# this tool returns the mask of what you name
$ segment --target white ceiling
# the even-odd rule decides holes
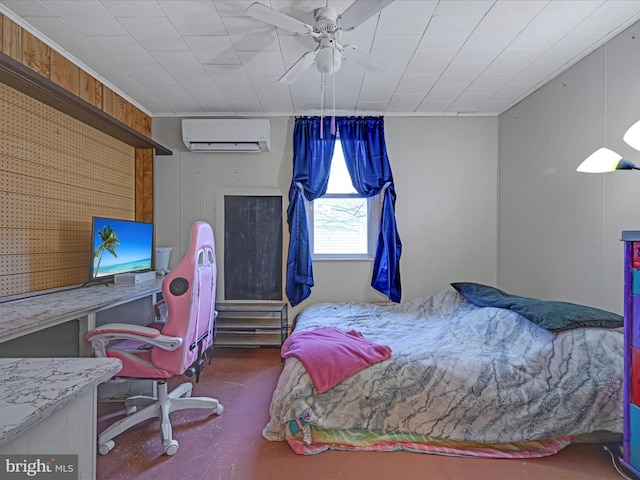
[[[388,65],[379,77],[366,76],[353,64],[343,63],[342,68],[327,80],[326,107],[331,110],[334,100],[337,114],[413,115],[500,114],[640,18],[640,0],[397,0],[357,28],[342,35],[342,44],[352,43]],[[321,102],[320,74],[313,65],[294,85],[278,84],[278,80],[300,56],[317,45],[312,38],[296,36],[244,15],[252,1],[236,0],[0,0],[0,10],[154,117],[166,116],[318,114]],[[261,0],[264,4],[313,26],[313,10],[328,4],[343,13],[352,0]]]

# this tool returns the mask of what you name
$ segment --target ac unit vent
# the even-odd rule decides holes
[[[184,145],[192,152],[223,152],[246,153],[270,151],[270,124],[268,119],[182,119],[182,133]]]

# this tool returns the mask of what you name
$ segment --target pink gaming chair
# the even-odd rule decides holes
[[[85,336],[91,342],[97,356],[120,358],[123,366],[117,377],[145,379],[151,379],[157,382],[157,397],[137,396],[128,398],[125,402],[127,416],[100,433],[98,439],[98,452],[105,456],[115,445],[113,438],[139,423],[152,418],[159,418],[163,448],[167,455],[176,454],[179,443],[173,439],[169,415],[173,411],[194,408],[210,409],[214,413],[220,415],[224,408],[216,399],[203,397],[191,397],[193,384],[189,382],[183,383],[168,394],[167,378],[185,373],[198,379],[208,353],[212,350],[215,322],[216,263],[213,231],[208,223],[200,221],[193,224],[189,250],[180,262],[165,278],[162,285],[162,291],[167,310],[166,323],[155,323],[147,327],[118,323],[107,324],[93,330]]]

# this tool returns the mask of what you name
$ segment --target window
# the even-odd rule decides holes
[[[312,255],[314,259],[369,259],[374,257],[379,213],[378,196],[361,199],[353,186],[347,169],[340,141],[336,139],[327,191],[324,196],[311,202],[307,202],[307,215],[309,223],[310,242],[312,247]]]

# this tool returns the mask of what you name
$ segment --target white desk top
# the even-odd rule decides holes
[[[45,418],[114,375],[121,369],[121,360],[112,358],[46,358],[38,359],[9,358],[0,360],[0,445],[7,443]]]
[[[18,300],[0,303],[0,342],[5,341],[77,318],[155,293],[160,292],[163,278],[136,284],[126,284],[94,285],[38,295]]]

